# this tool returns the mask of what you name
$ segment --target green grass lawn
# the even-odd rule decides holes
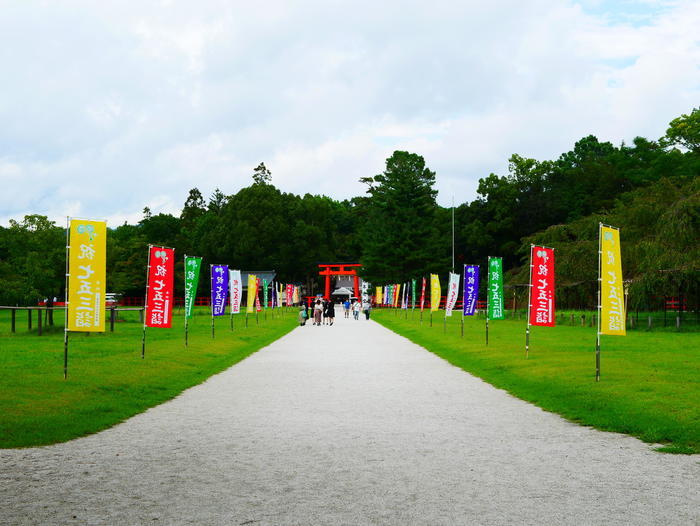
[[[464,339],[460,334],[460,315],[457,311],[448,321],[444,333],[442,310],[434,315],[432,328],[426,310],[421,326],[418,312],[405,318],[403,313],[377,309],[371,317],[388,328],[433,352],[453,364],[522,399],[559,414],[572,421],[604,430],[620,432],[635,436],[647,442],[667,444],[660,451],[679,453],[700,453],[700,333],[651,332],[635,331],[624,337],[603,336],[601,344],[601,382],[595,383],[595,329],[590,327],[562,326],[553,328],[531,327],[529,359],[525,358],[525,320],[490,321],[489,326],[489,345],[485,346],[485,321],[483,317],[465,317]]]
[[[68,380],[63,378],[63,312],[55,312],[57,325],[45,331],[43,336],[37,336],[35,315],[33,332],[27,331],[26,312],[17,313],[17,333],[10,333],[10,311],[0,311],[0,447],[5,448],[44,445],[68,440],[102,430],[174,397],[181,392],[236,363],[285,334],[296,326],[296,310],[273,316],[268,312],[265,320],[261,313],[259,325],[255,323],[255,315],[249,316],[248,328],[244,327],[245,315],[236,315],[232,333],[228,316],[217,318],[215,338],[211,338],[211,318],[207,315],[208,309],[200,308],[190,323],[188,348],[184,346],[183,316],[181,312],[174,317],[172,329],[147,329],[145,360],[141,358],[142,325],[136,312],[120,313],[113,333],[96,334],[70,333]]]

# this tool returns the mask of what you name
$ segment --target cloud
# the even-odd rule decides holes
[[[252,169],[263,160],[273,172],[273,182],[285,192],[321,193],[342,199],[365,193],[357,179],[380,172],[392,150],[405,149],[421,154],[437,173],[440,203],[473,200],[478,179],[491,172],[505,173],[511,153],[542,159],[556,157],[588,133],[617,144],[639,135],[658,139],[672,118],[691,109],[700,99],[699,3],[691,1],[651,2],[572,1],[412,2],[269,2],[262,8],[244,2],[213,1],[190,2],[0,2],[0,54],[5,88],[0,103],[0,180],[6,190],[0,198],[0,222],[37,212],[58,220],[68,214],[110,218],[115,223],[138,220],[145,205],[157,212],[178,213],[190,188],[197,186],[207,196],[217,187],[230,194],[251,182]]]

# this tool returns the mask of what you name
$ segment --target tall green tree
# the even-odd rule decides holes
[[[400,282],[434,271],[444,271],[450,264],[438,255],[439,245],[434,222],[436,210],[435,172],[428,169],[422,156],[404,151],[396,151],[386,161],[386,169],[380,174],[360,180],[368,186],[367,218],[361,230],[363,277],[372,282],[381,283],[393,281]]]

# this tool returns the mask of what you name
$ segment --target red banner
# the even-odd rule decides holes
[[[553,327],[555,324],[555,286],[554,253],[554,249],[538,246],[531,246],[531,284],[530,282],[531,291],[529,311],[529,323],[532,325]]]
[[[154,246],[149,248],[149,261],[146,304],[145,323],[147,327],[171,328],[172,319],[172,309],[174,293],[174,249]]]
[[[290,307],[293,303],[293,298],[294,286],[291,284],[287,284],[286,287],[286,305]]]
[[[420,308],[422,312],[424,308],[425,299],[426,283],[426,279],[424,276],[422,279],[422,289],[420,299]]]

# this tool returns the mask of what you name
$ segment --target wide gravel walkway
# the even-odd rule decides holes
[[[455,524],[700,524],[700,457],[661,455],[636,439],[577,426],[499,391],[373,322],[346,320],[341,316],[333,327],[303,327],[181,396],[104,432],[57,446],[20,450],[0,450],[0,524],[58,524],[163,525],[170,524],[281,525],[355,524],[430,525]]]

